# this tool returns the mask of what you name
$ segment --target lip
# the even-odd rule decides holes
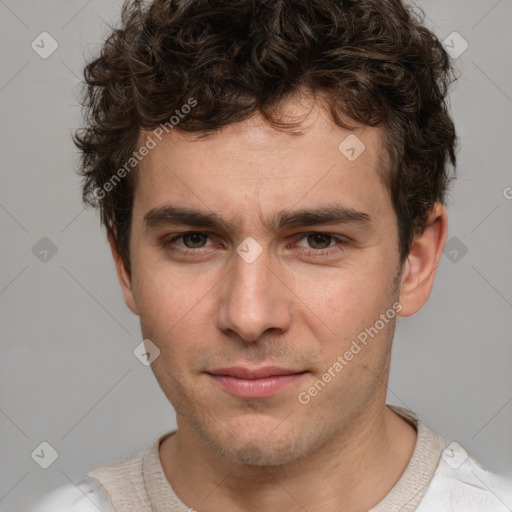
[[[308,372],[276,367],[265,367],[257,369],[251,369],[239,367],[232,367],[230,368],[222,368],[207,372],[217,384],[221,386],[225,391],[234,396],[242,398],[262,398],[272,396],[300,379]]]
[[[300,373],[304,373],[304,370],[287,369],[273,366],[260,367],[262,368],[252,369],[241,367],[220,368],[207,372],[213,375],[219,375],[230,376],[239,378],[252,380],[253,379],[259,379],[268,377],[288,375],[292,375]]]

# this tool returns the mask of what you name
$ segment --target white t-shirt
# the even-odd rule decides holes
[[[415,427],[418,434],[414,452],[403,474],[388,494],[368,512],[512,512],[512,482],[485,469],[456,442],[451,442],[431,431],[417,415],[411,411],[397,406],[387,405]],[[38,504],[33,506],[28,512],[99,512],[151,512],[189,512],[193,509],[184,504],[177,496],[167,480],[160,461],[158,448],[163,439],[176,432],[172,431],[161,436],[148,448],[116,462],[102,466],[91,471],[86,478],[76,484],[70,483],[57,488],[43,498]]]

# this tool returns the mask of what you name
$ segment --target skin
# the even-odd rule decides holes
[[[448,230],[445,207],[436,203],[423,233],[417,236],[399,277],[397,221],[389,195],[378,176],[383,152],[381,128],[359,127],[354,132],[367,148],[353,163],[342,155],[337,146],[351,133],[334,125],[320,103],[302,98],[288,101],[283,110],[286,116],[303,116],[300,136],[274,130],[258,114],[243,122],[229,126],[204,139],[174,129],[143,160],[137,177],[130,246],[132,271],[129,276],[110,235],[109,239],[125,301],[133,313],[139,316],[143,335],[162,351],[151,366],[159,384],[176,411],[177,433],[166,438],[160,446],[160,457],[166,477],[181,500],[199,511],[364,511],[376,505],[398,481],[411,458],[416,440],[416,429],[385,406],[395,317],[306,405],[296,397],[319,379],[362,331],[371,326],[397,301],[401,304],[400,316],[410,316],[421,308],[429,296]],[[272,365],[309,372],[277,394],[268,398],[243,399],[227,394],[205,371],[236,365],[253,368]],[[279,211],[315,208],[327,204],[340,204],[369,214],[371,225],[352,223],[269,229],[263,221]],[[150,209],[170,203],[215,213],[234,226],[228,230],[211,230],[192,225],[162,225],[145,230],[144,217]],[[250,235],[260,244],[263,253],[249,264],[235,250]],[[186,231],[205,233],[205,237],[181,238],[164,247],[163,241]],[[313,231],[340,238],[312,240],[306,234]],[[179,248],[197,252],[183,256]],[[341,249],[327,255],[326,247]]]

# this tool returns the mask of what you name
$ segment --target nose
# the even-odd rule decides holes
[[[236,253],[233,254],[232,267],[222,280],[219,290],[220,295],[217,312],[218,328],[232,337],[234,333],[247,342],[257,341],[266,331],[284,332],[289,328],[291,320],[291,300],[292,292],[283,281],[275,264],[271,267],[272,262],[267,250],[264,250],[256,260],[249,263]]]

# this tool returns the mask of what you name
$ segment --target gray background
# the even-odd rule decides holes
[[[12,511],[62,483],[79,480],[88,470],[148,446],[156,437],[175,427],[174,413],[149,370],[134,357],[133,350],[141,341],[138,319],[129,312],[122,299],[106,239],[96,212],[81,209],[79,181],[73,171],[78,157],[69,135],[81,122],[77,100],[84,59],[98,48],[110,24],[118,20],[120,0],[0,0],[1,67],[0,102],[2,108],[0,218],[2,235],[0,277],[1,336],[0,381],[0,509]],[[512,387],[511,383],[512,339],[512,199],[511,150],[512,118],[511,37],[512,2],[508,0],[435,0],[420,2],[428,16],[428,24],[443,40],[456,30],[470,45],[456,61],[462,74],[450,98],[462,145],[459,155],[458,179],[449,197],[449,247],[442,259],[433,293],[427,305],[415,316],[399,320],[389,387],[389,401],[415,410],[437,432],[460,443],[492,470],[512,476]],[[56,449],[60,457],[45,471],[31,457],[31,453],[45,440]],[[60,46],[45,60],[30,47],[43,30],[50,33]],[[45,236],[57,247],[56,255],[41,253],[48,241],[38,242]]]

